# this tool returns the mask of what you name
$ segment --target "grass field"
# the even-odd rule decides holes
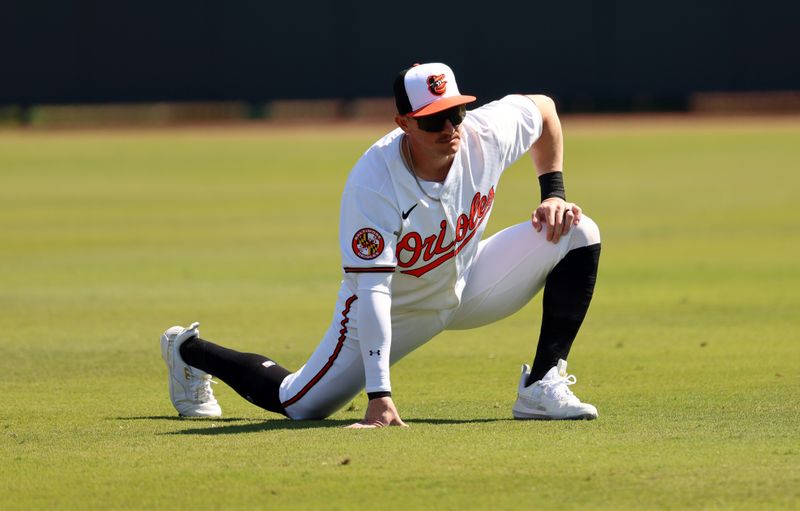
[[[362,417],[365,398],[322,422],[289,422],[255,408],[222,383],[215,388],[226,416],[219,420],[179,420],[170,405],[157,337],[168,326],[201,320],[203,337],[243,350],[265,353],[291,368],[300,366],[327,327],[340,276],[337,236],[338,201],[347,171],[360,154],[387,126],[302,129],[248,128],[38,132],[0,131],[0,508],[6,510],[51,509],[572,509],[798,509],[800,505],[800,173],[800,119],[766,120],[566,121],[568,195],[601,225],[604,247],[596,298],[569,361],[577,395],[600,409],[599,421],[542,423],[510,420],[520,364],[531,360],[538,326],[539,300],[500,323],[475,331],[445,333],[392,369],[395,400],[410,428],[357,432],[339,427]],[[510,169],[500,184],[489,232],[527,218],[539,191],[529,161]]]

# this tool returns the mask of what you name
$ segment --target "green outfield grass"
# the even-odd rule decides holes
[[[203,337],[243,350],[265,353],[292,369],[301,365],[328,325],[340,276],[337,242],[338,199],[349,167],[387,126],[325,129],[191,129],[60,132],[0,131],[0,507],[5,510],[54,509],[653,509],[798,509],[800,501],[800,120],[649,123],[566,121],[566,179],[569,196],[600,224],[604,247],[595,301],[569,360],[577,394],[600,409],[601,419],[591,422],[524,422],[510,420],[520,364],[531,360],[538,328],[539,300],[500,323],[479,330],[445,333],[393,368],[395,402],[411,428],[356,432],[339,427],[362,417],[364,396],[325,422],[291,422],[254,408],[222,383],[215,388],[226,416],[218,420],[179,420],[170,404],[157,338],[168,326],[200,320]],[[489,232],[528,218],[539,189],[528,159],[509,170],[500,185]]]

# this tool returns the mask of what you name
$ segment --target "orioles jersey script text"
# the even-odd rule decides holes
[[[447,233],[447,220],[441,220],[439,234],[431,235],[423,239],[422,235],[414,231],[409,232],[403,236],[397,245],[397,263],[400,268],[409,268],[418,263],[420,259],[427,264],[416,268],[402,271],[403,273],[418,277],[432,270],[453,257],[472,239],[478,226],[480,226],[492,207],[495,194],[493,186],[487,195],[482,195],[479,191],[475,194],[471,203],[469,215],[462,213],[457,219],[455,227],[455,237],[445,244],[445,237]]]

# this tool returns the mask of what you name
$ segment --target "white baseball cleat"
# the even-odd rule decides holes
[[[221,417],[221,409],[215,397],[211,388],[211,375],[185,363],[180,355],[179,348],[186,341],[199,335],[199,323],[195,322],[189,327],[174,326],[165,331],[160,340],[162,356],[168,368],[170,397],[173,405],[181,416],[192,417]]]
[[[533,383],[529,386],[525,386],[531,368],[527,365],[522,365],[522,373],[518,389],[518,397],[512,409],[514,418],[521,419],[555,420],[574,419],[595,419],[599,416],[597,410],[593,405],[581,402],[568,387],[577,381],[575,376],[566,374],[567,361],[560,359],[555,367],[550,369],[542,379]]]

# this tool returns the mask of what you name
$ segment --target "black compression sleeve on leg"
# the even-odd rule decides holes
[[[527,382],[528,385],[539,380],[557,363],[558,359],[566,359],[576,336],[586,314],[593,295],[596,280],[601,248],[600,243],[571,250],[555,267],[548,276],[544,289],[542,321],[540,335],[532,370]]]
[[[286,411],[280,403],[279,390],[282,381],[290,372],[270,359],[261,355],[249,353],[243,353],[223,347],[199,338],[194,338],[183,343],[180,348],[180,355],[187,364],[202,370],[225,382],[240,395],[257,406],[286,416]]]

